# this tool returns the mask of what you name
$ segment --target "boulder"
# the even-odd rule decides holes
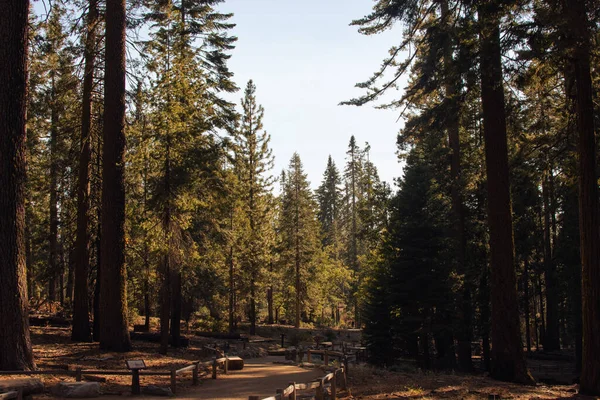
[[[23,396],[30,396],[28,395],[43,393],[44,391],[44,386],[41,380],[36,378],[23,378],[21,379],[12,379],[0,380],[0,392],[22,391]]]
[[[165,388],[153,385],[150,385],[142,387],[142,393],[145,395],[153,396],[157,396],[174,397],[174,395],[171,390],[170,388]]]
[[[98,382],[62,382],[52,388],[52,393],[58,397],[69,398],[92,398],[100,396],[100,386]]]

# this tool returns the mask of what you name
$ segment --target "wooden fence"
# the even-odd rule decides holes
[[[212,379],[217,379],[217,369],[221,367],[226,375],[228,372],[229,361],[227,357],[218,358],[214,357],[212,361],[203,362],[199,361],[195,361],[190,365],[177,369],[173,368],[168,371],[123,370],[90,370],[79,368],[72,370],[44,370],[22,371],[0,371],[0,376],[21,375],[29,375],[27,376],[40,375],[69,376],[75,377],[76,382],[80,382],[85,375],[109,375],[124,376],[131,375],[132,379],[131,390],[134,395],[140,394],[140,376],[170,376],[170,388],[173,394],[176,394],[177,388],[177,378],[182,375],[192,373],[192,385],[198,385],[200,376],[200,369],[212,369]]]
[[[316,390],[315,400],[324,400],[327,389],[330,389],[330,398],[333,400],[337,400],[338,389],[345,390],[347,389],[347,379],[345,366],[341,367],[321,378],[315,380],[308,383],[296,383],[292,382],[284,389],[277,389],[275,396],[267,397],[262,399],[258,396],[249,396],[249,400],[296,400],[298,391]]]

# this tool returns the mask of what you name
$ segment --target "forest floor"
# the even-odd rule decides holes
[[[492,399],[496,400],[503,399],[527,400],[540,399],[595,399],[595,397],[581,396],[577,394],[578,385],[551,385],[539,384],[531,386],[500,382],[483,375],[466,375],[423,372],[393,372],[366,366],[351,367],[349,375],[349,383],[352,395],[350,399],[376,400],[385,399],[436,399],[459,400]]]
[[[527,386],[498,382],[482,375],[467,375],[421,372],[412,368],[401,372],[394,372],[361,365],[351,365],[348,381],[351,389],[351,397],[347,393],[345,399],[380,400],[385,399],[592,399],[577,395],[577,385],[553,385],[541,383],[535,386]],[[190,347],[180,349],[170,349],[168,356],[158,355],[158,344],[139,341],[133,341],[133,351],[125,354],[100,352],[97,343],[71,343],[70,328],[32,327],[32,340],[38,369],[114,369],[125,370],[125,360],[144,359],[149,370],[168,370],[185,366],[196,360],[207,360],[211,358],[204,349],[205,345],[223,345],[223,340],[190,336]],[[243,371],[232,371],[228,376],[222,375],[214,381],[205,376],[200,386],[192,386],[191,375],[184,376],[177,381],[177,397],[188,399],[247,399],[249,395],[272,395],[277,388],[285,387],[290,381],[307,382],[324,374],[320,369],[304,370],[298,367],[272,363],[282,357],[266,357],[267,349],[276,346],[274,339],[281,330],[276,328],[273,332],[260,332],[265,336],[253,338],[259,342],[247,344],[245,351],[241,342],[232,341],[229,354],[238,354],[245,360],[246,366]],[[130,396],[131,376],[106,376],[106,382],[101,383],[104,395]],[[169,377],[141,376],[141,384],[169,387]],[[74,381],[73,377],[61,376],[40,376],[47,389],[61,381]],[[49,393],[34,397],[41,400],[51,398]],[[531,360],[529,364],[537,362],[548,362]]]

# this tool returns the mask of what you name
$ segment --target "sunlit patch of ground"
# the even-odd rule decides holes
[[[484,376],[478,376],[424,372],[392,372],[365,366],[351,367],[349,378],[352,394],[350,398],[367,400],[384,399],[464,399],[468,400],[483,399],[513,399],[517,400],[526,399],[592,399],[592,397],[581,396],[577,395],[577,385],[560,386],[544,385],[527,386],[496,381]]]

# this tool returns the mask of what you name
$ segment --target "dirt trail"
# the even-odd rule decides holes
[[[275,389],[287,387],[290,382],[302,383],[311,381],[324,375],[320,369],[308,370],[293,366],[277,364],[273,364],[273,361],[282,360],[282,357],[267,357],[263,358],[246,360],[243,371],[232,371],[227,375],[220,374],[216,380],[204,379],[202,385],[197,388],[186,390],[186,393],[178,394],[176,399],[196,399],[247,400],[249,395],[256,395],[262,398],[275,395]]]

